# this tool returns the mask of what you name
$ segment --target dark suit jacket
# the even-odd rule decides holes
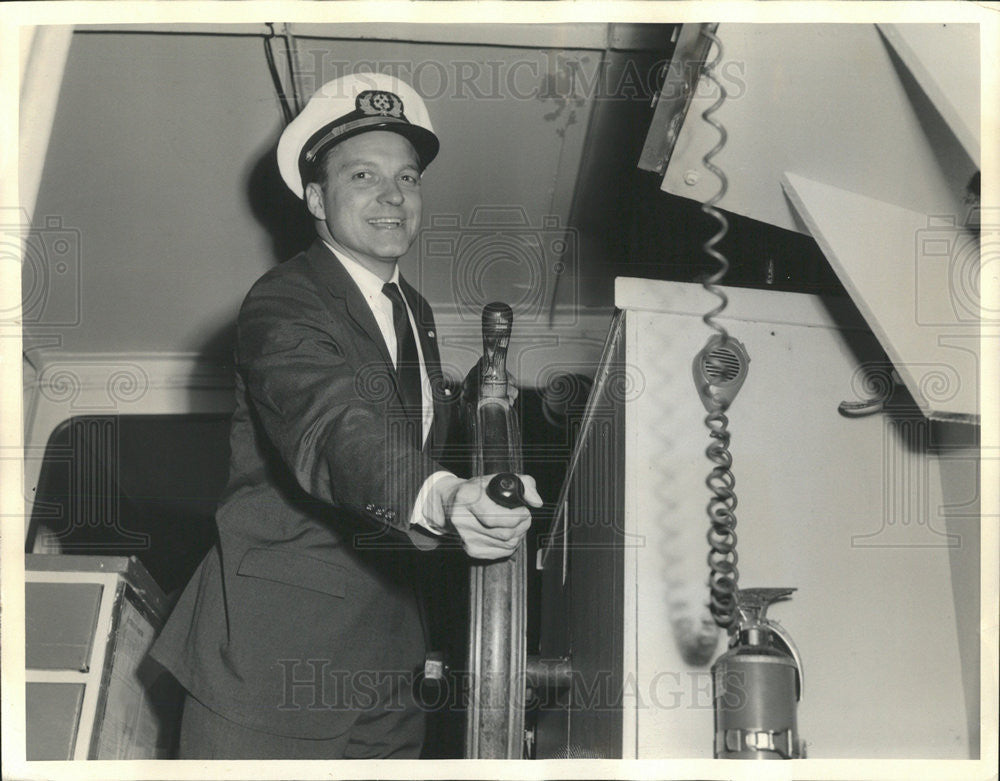
[[[219,539],[182,594],[152,653],[192,694],[210,708],[246,726],[292,737],[329,738],[346,730],[359,709],[368,705],[381,675],[411,675],[424,661],[424,636],[415,590],[417,548],[434,548],[437,538],[407,525],[415,498],[424,480],[436,470],[451,404],[443,384],[431,308],[406,282],[400,284],[418,324],[418,336],[434,393],[434,425],[422,452],[409,445],[401,424],[405,419],[390,358],[372,313],[353,280],[319,239],[308,250],[265,274],[250,290],[238,316],[237,407],[232,421],[230,480],[217,514]]]

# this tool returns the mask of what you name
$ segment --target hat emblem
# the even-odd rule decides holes
[[[390,116],[394,118],[403,118],[403,105],[401,99],[393,93],[384,91],[375,91],[369,90],[360,93],[356,100],[356,108],[364,114],[372,116]]]

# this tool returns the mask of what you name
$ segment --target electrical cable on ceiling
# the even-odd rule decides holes
[[[298,86],[297,75],[297,68],[298,56],[296,40],[291,32],[289,24],[283,24],[286,48],[286,55],[288,63],[289,77],[293,100],[294,114],[296,115],[301,111],[302,107]]]
[[[267,26],[270,32],[263,38],[265,56],[269,70],[286,126],[292,121],[296,113],[290,105],[283,86],[281,78],[276,65],[272,48],[272,41],[276,36],[273,23],[268,22]]]

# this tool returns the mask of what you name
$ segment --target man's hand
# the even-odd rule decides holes
[[[530,527],[531,517],[527,507],[505,508],[492,501],[486,494],[486,487],[494,475],[488,475],[465,480],[456,479],[441,487],[443,491],[441,499],[448,525],[458,533],[467,554],[473,558],[493,560],[508,557],[513,553]],[[541,507],[543,502],[537,491],[534,479],[526,475],[519,475],[524,485],[524,500],[531,507]]]

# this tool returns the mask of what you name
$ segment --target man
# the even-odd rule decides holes
[[[408,85],[383,74],[348,75],[324,85],[283,133],[277,150],[281,176],[314,217],[318,238],[309,249],[265,274],[251,289],[237,318],[237,406],[232,423],[230,481],[216,517],[220,539],[187,586],[152,652],[187,690],[180,740],[181,758],[362,758],[419,756],[423,735],[423,713],[413,700],[413,673],[423,665],[425,643],[417,592],[421,550],[436,547],[444,534],[456,536],[470,557],[494,559],[510,556],[531,523],[527,508],[503,509],[484,495],[488,477],[464,481],[437,465],[449,412],[430,306],[399,275],[397,261],[412,245],[421,219],[421,174],[439,150],[423,101]],[[524,476],[527,502],[541,506],[532,478]]]

